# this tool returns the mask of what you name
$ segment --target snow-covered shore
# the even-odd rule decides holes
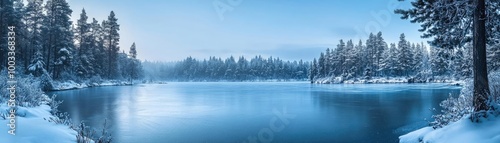
[[[426,127],[406,134],[399,137],[401,143],[460,143],[500,143],[500,117],[491,116],[488,118],[482,119],[481,123],[474,123],[469,119],[470,115],[464,117],[458,121],[450,124],[441,128],[435,130],[431,127]]]
[[[343,77],[324,77],[326,78],[321,78],[315,79],[313,83],[320,84],[381,84],[402,83],[448,83],[451,85],[464,85],[465,81],[463,80],[454,80],[446,78],[441,78],[431,79],[421,80],[416,78],[408,77],[374,77],[369,79],[359,78],[344,79]]]
[[[0,118],[0,124],[1,122],[0,130],[5,132],[0,133],[0,142],[3,143],[67,143],[71,143],[76,142],[76,131],[72,129],[65,125],[58,124],[48,121],[49,118],[55,118],[50,112],[51,108],[47,105],[41,105],[33,108],[19,107],[16,112],[15,125],[15,135],[8,134],[10,127],[8,126],[9,118]],[[9,107],[4,104],[0,105],[0,113],[4,115],[9,115],[5,112],[9,111]]]
[[[131,85],[131,83],[126,81],[110,80],[105,81],[97,83],[98,82],[86,83],[76,83],[75,81],[69,80],[70,81],[59,82],[61,81],[56,81],[52,82],[52,91],[57,91],[68,90],[86,88],[90,87],[109,86],[116,86]]]

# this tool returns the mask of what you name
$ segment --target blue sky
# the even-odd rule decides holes
[[[128,0],[68,0],[73,12],[73,21],[79,18],[82,8],[85,8],[90,21],[93,17],[100,21],[107,18],[112,9],[115,13],[121,28],[120,32],[121,36],[120,45],[121,49],[127,51],[132,43],[136,42],[138,50],[138,58],[153,61],[174,61],[181,60],[188,56],[202,59],[211,56],[223,57],[243,55],[248,58],[258,55],[278,57],[289,60],[297,60],[301,59],[309,61],[316,57],[327,48],[335,48],[340,39],[353,39],[356,43],[361,38],[364,42],[368,33],[382,31],[387,43],[398,42],[400,33],[405,33],[407,40],[414,42],[427,41],[420,38],[421,33],[417,31],[420,25],[411,23],[407,20],[401,20],[398,15],[393,14],[394,8],[409,8],[409,1],[401,2],[394,0],[306,0],[150,0],[146,1]]]

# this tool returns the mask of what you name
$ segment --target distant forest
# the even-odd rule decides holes
[[[143,62],[144,70],[146,76],[145,80],[157,80],[180,81],[264,81],[271,80],[282,81],[299,80],[303,81],[307,80],[310,64],[301,60],[297,61],[285,61],[278,58],[270,57],[266,59],[261,56],[256,56],[249,60],[243,57],[239,57],[237,60],[232,56],[224,60],[220,58],[212,57],[208,59],[200,60],[190,57],[178,62],[172,62],[168,63],[162,62],[149,62],[147,61]]]
[[[422,43],[412,43],[406,40],[405,35],[401,33],[399,43],[394,43],[386,44],[381,31],[376,34],[371,33],[364,44],[361,40],[356,44],[351,40],[345,42],[341,39],[335,49],[328,49],[320,54],[319,58],[313,60],[309,73],[309,81],[314,82],[323,78],[336,77],[340,77],[344,80],[353,79],[369,79],[375,77],[406,77],[423,82],[434,78],[457,79],[464,79],[472,76],[472,45],[469,43],[462,47],[458,47],[453,49],[440,48],[431,46],[429,49]],[[487,57],[489,70],[497,70],[500,66],[500,46],[497,45],[493,46],[488,46],[488,52]]]

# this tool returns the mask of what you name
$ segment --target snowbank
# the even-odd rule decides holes
[[[3,143],[56,143],[72,143],[76,142],[76,131],[72,130],[67,126],[53,123],[46,120],[50,117],[54,118],[50,112],[50,107],[47,105],[42,105],[37,107],[32,108],[18,107],[16,121],[16,130],[15,135],[8,134],[10,127],[5,125],[7,125],[9,121],[9,118],[5,119],[0,117],[0,130],[2,131],[0,134],[0,142]],[[6,114],[9,109],[5,104],[0,107],[0,113]]]
[[[460,142],[465,143],[500,143],[500,117],[496,117],[490,116],[490,118],[484,119],[479,123],[474,123],[468,118],[471,116],[465,116],[460,120],[443,127],[435,130],[431,127],[426,127],[406,134],[399,137],[401,143],[418,143],[422,142],[427,143],[456,143]]]

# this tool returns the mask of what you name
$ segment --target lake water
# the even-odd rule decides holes
[[[145,84],[130,86],[113,86],[54,92],[49,94],[58,94],[58,100],[65,100],[59,108],[63,112],[69,112],[74,122],[78,123],[83,120],[86,124],[96,128],[101,128],[104,120],[108,120],[114,141],[118,143],[170,143],[183,142],[190,143],[207,142],[211,143],[236,142],[290,142],[398,142],[398,136],[427,125],[426,119],[431,120],[431,115],[435,113],[429,109],[438,108],[439,102],[447,98],[449,94],[458,95],[460,88],[443,84],[353,84],[316,85],[303,82],[205,82],[199,83],[193,82],[165,84]]]

